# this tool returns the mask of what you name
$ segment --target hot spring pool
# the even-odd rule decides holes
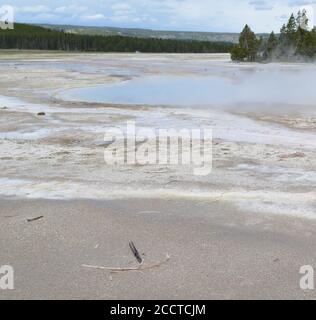
[[[298,69],[264,68],[255,68],[250,70],[234,69],[227,75],[223,76],[216,75],[212,76],[200,76],[196,75],[180,76],[147,76],[136,78],[118,83],[66,90],[59,93],[58,97],[64,100],[100,103],[135,105],[225,105],[240,103],[261,103],[316,104],[316,92],[314,82],[316,74],[315,67]]]

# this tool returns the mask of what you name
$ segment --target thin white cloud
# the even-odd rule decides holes
[[[58,14],[77,14],[82,13],[88,11],[88,8],[83,6],[72,5],[68,5],[66,6],[55,7],[54,12]]]
[[[80,17],[84,20],[88,20],[92,21],[91,20],[95,21],[97,20],[101,20],[105,19],[105,16],[102,14],[94,14],[92,15],[87,15]]]
[[[51,10],[50,7],[42,5],[37,5],[33,6],[24,6],[18,7],[20,6],[14,6],[15,12],[20,13],[45,13],[50,11]]]
[[[314,0],[289,0],[289,6],[293,7],[298,6],[312,5],[316,4],[316,1]]]
[[[42,22],[51,22],[55,20],[55,19],[59,17],[51,13],[40,13],[36,15],[35,14],[34,19]]]
[[[116,10],[123,10],[121,11],[127,10],[127,11],[131,10],[131,6],[129,4],[125,3],[114,3],[111,7],[111,9]]]
[[[254,7],[255,10],[262,11],[269,10],[273,10],[274,6],[267,1],[265,0],[251,0],[249,3],[249,5]]]

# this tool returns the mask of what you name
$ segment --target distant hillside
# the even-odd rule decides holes
[[[146,29],[119,28],[109,27],[90,27],[82,26],[60,25],[54,25],[44,24],[40,25],[46,28],[50,28],[56,30],[64,30],[64,32],[72,33],[77,34],[85,34],[98,35],[109,36],[113,35],[122,36],[126,36],[144,38],[158,38],[165,39],[188,40],[206,41],[217,42],[223,42],[238,43],[239,37],[239,33],[226,33],[204,32],[161,31]]]
[[[187,40],[180,40],[153,38],[144,38],[123,36],[111,35],[112,36],[81,34],[75,34],[54,29],[31,25],[16,23],[14,30],[0,30],[0,49],[18,49],[41,50],[85,51],[88,52],[137,52],[135,51],[150,53],[229,53],[233,46],[233,43]]]

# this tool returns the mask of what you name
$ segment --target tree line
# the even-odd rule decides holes
[[[14,30],[0,30],[0,49],[21,49],[44,50],[82,51],[93,52],[137,52],[135,51],[150,53],[229,53],[233,46],[233,43],[223,42],[195,41],[196,40],[180,40],[153,38],[141,38],[121,36],[82,35],[53,30],[41,27],[24,24],[15,24]]]
[[[279,35],[276,35],[273,31],[267,39],[258,38],[248,25],[246,25],[240,35],[239,44],[233,47],[231,51],[231,56],[232,60],[243,61],[312,61],[316,60],[316,30],[315,26],[311,31],[308,31],[308,25],[309,21],[305,10],[298,12],[296,17],[293,13],[287,23],[282,26]]]

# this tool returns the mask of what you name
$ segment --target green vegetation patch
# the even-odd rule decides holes
[[[153,38],[144,38],[115,36],[88,35],[67,33],[63,31],[58,31],[36,26],[24,24],[15,24],[14,30],[0,30],[0,49],[49,50],[78,51],[95,52],[134,52],[159,53],[228,53],[233,47],[233,43],[221,42],[197,41],[191,40],[177,40]]]
[[[239,44],[234,46],[231,52],[232,60],[241,61],[305,61],[307,62],[316,60],[316,30],[315,26],[310,32],[307,28],[308,20],[305,11],[298,13],[296,17],[292,14],[287,24],[284,24],[279,35],[274,34],[274,32],[271,33],[268,39],[264,39],[255,35],[248,25],[246,25],[239,37]],[[302,25],[306,26],[303,29]]]

